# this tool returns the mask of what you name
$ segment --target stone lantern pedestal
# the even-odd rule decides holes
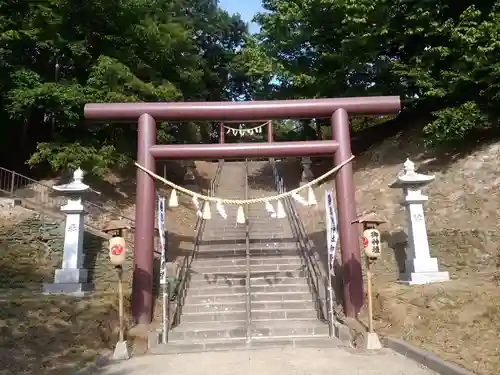
[[[303,169],[301,177],[300,186],[302,186],[308,183],[314,179],[314,176],[311,170],[311,166],[312,162],[310,157],[303,157],[301,161],[301,164]]]
[[[421,189],[435,179],[435,176],[430,176],[416,173],[414,163],[407,159],[404,164],[404,168],[397,177],[397,180],[390,186],[394,188],[401,188],[403,191],[403,200],[401,204],[405,207],[408,229],[408,246],[407,259],[405,263],[405,272],[400,275],[400,282],[414,285],[445,281],[449,280],[449,273],[439,271],[437,258],[431,257],[429,247],[423,207],[423,203],[428,201],[428,197],[422,194]]]
[[[85,212],[82,202],[82,197],[83,193],[89,190],[89,186],[83,183],[83,170],[77,169],[73,175],[73,181],[68,184],[53,186],[53,189],[67,196],[68,198],[67,204],[61,207],[61,211],[66,214],[63,255],[63,261],[60,269],[56,269],[53,284],[44,284],[43,290],[45,294],[63,294],[77,296],[82,296],[92,291],[93,285],[88,283],[88,271],[83,268],[84,254],[83,250],[84,226],[84,218]]]

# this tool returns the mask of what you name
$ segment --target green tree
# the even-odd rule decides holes
[[[231,100],[246,83],[232,73],[235,58],[247,35],[246,25],[236,16],[231,16],[217,7],[216,2],[209,0],[112,0],[102,1],[62,0],[38,1],[0,0],[0,98],[1,118],[7,125],[1,129],[4,164],[19,156],[33,166],[48,163],[54,171],[78,165],[97,174],[101,174],[111,167],[125,163],[135,152],[136,134],[134,125],[89,124],[83,120],[83,105],[88,102],[168,101],[185,100]],[[159,125],[159,136],[162,142],[185,142],[210,141],[210,127],[191,124],[163,124]],[[17,147],[15,155],[9,150],[14,143]]]
[[[447,142],[462,139],[473,129],[491,127],[498,123],[498,90],[500,66],[498,62],[500,43],[499,1],[464,1],[456,3],[440,0],[419,0],[410,2],[406,0],[308,0],[265,0],[263,4],[267,12],[256,16],[262,28],[260,39],[263,47],[283,68],[279,73],[282,84],[281,95],[288,97],[315,97],[369,95],[400,95],[405,99],[414,99],[410,111],[434,114],[435,118],[425,129],[430,142]]]

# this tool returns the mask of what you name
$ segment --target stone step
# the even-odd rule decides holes
[[[222,285],[218,285],[202,285],[198,287],[190,287],[187,295],[188,297],[207,296],[215,296],[233,294],[246,294],[246,286],[239,285],[235,286]],[[255,285],[251,284],[250,290],[252,294],[263,294],[274,293],[278,294],[283,293],[310,293],[309,285],[306,282],[301,284],[285,284],[263,285]]]
[[[192,265],[196,268],[219,266],[219,267],[238,266],[247,266],[247,260],[246,256],[239,256],[232,258],[213,258],[209,259],[199,258],[194,259]],[[283,265],[292,264],[299,265],[303,264],[302,257],[298,254],[295,256],[269,256],[267,257],[259,255],[260,256],[250,256],[249,263],[252,265]]]
[[[183,306],[182,313],[180,318],[181,324],[189,324],[197,322],[245,322],[247,319],[247,315],[246,311],[237,311],[239,312],[231,311],[221,311],[215,314],[197,313],[186,313]]]
[[[204,231],[200,240],[205,241],[225,241],[229,242],[238,239],[244,240],[246,236],[246,229],[242,224],[236,227],[233,225],[228,225],[223,222],[218,222],[217,219],[211,219],[215,222],[205,223]],[[219,236],[216,235],[219,234]]]
[[[248,217],[250,237],[254,238],[254,232],[263,234],[267,230],[268,234],[272,234],[270,238],[288,237],[292,237],[291,227],[288,218],[278,219],[270,217],[264,210],[260,212],[249,213]],[[268,231],[271,228],[278,230],[274,232]]]
[[[293,301],[302,301],[311,303],[315,302],[313,296],[309,290],[306,292],[299,292],[295,291],[287,292],[269,292],[259,293],[251,292],[251,296],[252,306],[253,308],[255,302],[277,302],[284,301],[282,302]]]
[[[275,218],[268,214],[265,208],[263,203],[262,206],[257,209],[248,211],[249,225],[250,229],[255,229],[255,227],[267,225],[268,228],[272,226],[273,227],[285,229],[289,229],[289,222],[287,217],[283,218]]]
[[[235,302],[216,303],[198,304],[185,303],[182,309],[183,314],[199,313],[208,314],[216,314],[219,312],[246,312],[246,306],[245,297],[242,300]]]
[[[210,352],[216,351],[241,350],[290,347],[295,348],[322,348],[349,347],[349,344],[344,343],[334,337],[314,337],[296,337],[282,338],[273,337],[262,339],[259,338],[250,340],[243,338],[225,339],[205,340],[197,342],[184,341],[170,342],[166,344],[155,345],[149,349],[149,354],[172,354]]]
[[[282,320],[264,320],[253,321],[250,323],[253,331],[267,329],[293,328],[295,326],[301,329],[317,329],[321,331],[325,328],[328,328],[327,324],[319,320],[315,319]],[[216,329],[229,330],[239,328],[243,326],[247,327],[247,323],[233,322],[196,322],[198,323],[181,324],[171,329],[172,331],[181,332],[208,330],[218,330]]]
[[[244,236],[236,238],[229,239],[225,237],[221,239],[224,233],[219,233],[219,238],[202,238],[199,243],[199,247],[208,249],[212,248],[222,250],[238,250],[246,248],[246,241]],[[297,244],[297,240],[288,238],[276,239],[262,238],[264,239],[249,239],[249,249],[263,249],[278,250],[282,248],[296,248]]]
[[[281,227],[277,226],[267,223],[263,223],[258,225],[252,225],[249,229],[249,238],[255,241],[258,240],[267,240],[271,241],[274,239],[278,240],[282,240],[287,239],[288,242],[294,242],[295,240],[292,233],[293,233],[289,227]]]
[[[286,242],[293,243],[297,241],[292,234],[291,229],[286,228],[286,230],[272,225],[268,225],[262,224],[261,228],[254,227],[250,229],[249,236],[251,240],[255,241],[259,240],[263,241],[276,242]]]
[[[247,298],[246,290],[242,293],[210,295],[193,295],[188,293],[184,303],[184,306],[205,304],[209,305],[213,304],[236,303],[245,303]],[[243,288],[244,290],[247,288]]]
[[[247,338],[247,332],[246,321],[242,321],[240,322],[192,322],[188,324],[181,324],[173,329],[169,334],[169,343],[172,343],[180,341],[195,341],[215,339],[228,339]]]
[[[228,275],[233,274],[242,275],[246,275],[247,265],[226,265],[222,266],[206,265],[201,265],[198,263],[196,263],[191,267],[192,273],[207,274],[211,275],[216,274],[221,274]],[[300,264],[250,264],[250,271],[253,273],[262,272],[260,273],[285,272],[292,272],[302,270],[305,266],[299,263]]]
[[[318,319],[320,314],[314,309],[310,309],[278,310],[254,310],[252,307],[251,316],[251,321],[270,320],[304,320]],[[195,312],[185,313],[185,305],[182,311],[181,322],[184,323],[189,324],[193,322],[226,322],[230,321],[235,322],[243,322],[247,320],[247,311],[220,311],[213,313],[207,313]]]
[[[204,340],[246,338],[250,335],[252,339],[278,338],[295,337],[328,337],[329,332],[328,325],[317,320],[291,320],[283,321],[265,320],[252,322],[249,330],[246,322],[192,323],[175,327],[169,334],[169,342],[184,341],[191,341],[195,342]]]
[[[251,267],[250,278],[275,277],[275,276],[290,277],[306,277],[301,275],[301,274],[305,266],[291,265],[277,265],[268,267],[263,265],[255,265],[255,267]],[[237,267],[233,270],[225,272],[221,271],[217,272],[209,272],[205,273],[192,269],[190,271],[193,279],[199,278],[201,279],[221,277],[225,278],[234,279],[246,278],[247,272],[246,267],[236,266]],[[290,268],[286,270],[281,270],[276,268],[281,266]]]
[[[194,295],[188,294],[188,295],[185,301],[185,305],[192,304],[211,304],[241,302],[246,302],[246,291],[240,293],[209,295],[206,294],[202,295]],[[272,301],[308,301],[313,302],[314,300],[312,295],[308,290],[305,292],[283,292],[275,293],[277,292],[257,293],[250,292],[251,301],[255,302]]]
[[[295,284],[308,283],[306,273],[304,270],[298,270],[297,271],[255,272],[250,273],[250,286],[284,284]],[[246,286],[247,278],[246,272],[222,273],[204,274],[191,271],[189,284],[190,288],[198,287],[201,285],[216,285],[239,286],[237,285]]]
[[[232,311],[236,312],[241,311],[246,311],[246,299],[244,297],[236,301],[208,302],[198,304],[190,303],[185,303],[181,311],[186,314],[193,313],[208,313],[206,314],[217,313],[223,311],[227,312]],[[315,304],[310,297],[309,300],[285,300],[277,301],[261,300],[251,301],[251,307],[252,313],[255,311],[264,311],[287,310],[285,311],[300,310],[315,309]]]
[[[317,320],[311,320],[291,320],[282,322],[278,321],[268,321],[270,322],[261,321],[253,322],[251,334],[253,339],[279,338],[292,337],[328,337],[329,333],[329,329],[328,325]]]
[[[245,243],[246,234],[243,229],[227,228],[223,226],[205,226],[204,233],[200,240],[201,240],[200,245],[213,244],[230,244],[233,242]],[[291,232],[283,232],[278,228],[269,225],[267,226],[263,226],[260,230],[250,229],[249,234],[250,243],[277,244],[293,244],[298,241],[292,236]]]
[[[200,238],[198,244],[200,249],[215,250],[238,250],[246,248],[246,241],[244,235],[232,237],[224,235],[224,231],[220,230],[214,231],[220,235],[217,238],[213,237],[209,238]],[[296,249],[298,241],[292,238],[280,238],[270,239],[266,236],[259,239],[249,239],[249,249],[263,250],[266,249],[274,250],[287,249]],[[185,246],[192,246],[192,240],[180,242]]]
[[[237,258],[246,256],[247,250],[243,247],[237,247],[235,246],[223,248],[224,247],[201,246],[196,254],[195,259],[214,259]],[[278,248],[270,248],[262,247],[249,249],[249,253],[250,257],[256,257],[260,256],[269,257],[296,256],[300,256],[300,253],[296,245],[292,246],[285,246]]]

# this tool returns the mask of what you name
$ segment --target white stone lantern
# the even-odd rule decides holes
[[[301,161],[301,164],[303,169],[301,177],[300,186],[304,186],[303,185],[308,183],[314,179],[314,176],[311,170],[311,168],[312,162],[310,157],[303,157]]]
[[[79,168],[73,173],[73,181],[68,184],[59,185],[51,187],[56,191],[68,197],[67,204],[61,207],[61,211],[66,214],[65,232],[64,239],[63,259],[61,268],[55,271],[54,283],[44,285],[44,293],[49,294],[64,294],[77,296],[81,296],[89,293],[93,288],[92,284],[88,284],[88,274],[87,270],[83,268],[84,254],[83,250],[84,228],[84,217],[86,213],[82,204],[82,195],[91,188],[83,182],[84,172]]]
[[[405,272],[400,275],[400,282],[415,285],[446,281],[449,280],[449,273],[439,271],[437,258],[431,257],[430,253],[424,214],[423,207],[423,203],[427,201],[428,197],[422,194],[421,189],[433,181],[436,176],[420,174],[416,172],[414,163],[407,158],[403,170],[398,174],[397,179],[390,187],[395,188],[402,188],[403,192],[403,200],[401,204],[405,207],[407,217],[408,231],[408,248],[407,259],[405,263]]]
[[[194,162],[190,160],[185,162],[184,161],[184,165],[186,170],[184,177],[184,183],[189,185],[190,184],[194,184],[195,182],[195,174],[196,166]]]

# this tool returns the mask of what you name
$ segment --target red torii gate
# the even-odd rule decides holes
[[[373,97],[239,102],[190,102],[86,104],[84,110],[85,118],[90,120],[113,121],[123,120],[138,121],[138,141],[137,162],[149,170],[155,172],[155,160],[159,158],[192,159],[216,159],[248,157],[269,157],[308,156],[332,154],[335,166],[351,157],[351,152],[348,115],[387,115],[399,112],[401,108],[400,98],[396,96]],[[253,122],[286,118],[331,118],[333,141],[287,142],[273,143],[271,138],[266,143],[231,144],[156,145],[156,120],[185,121],[212,121]],[[155,183],[150,175],[138,168],[136,186],[136,221],[133,280],[132,289],[132,313],[137,324],[149,324],[152,318],[153,302],[152,290],[153,286]],[[363,305],[363,283],[357,224],[352,224],[356,217],[355,196],[352,166],[350,162],[338,171],[335,182],[343,273],[345,315],[355,317]],[[272,128],[267,134],[272,134]]]

